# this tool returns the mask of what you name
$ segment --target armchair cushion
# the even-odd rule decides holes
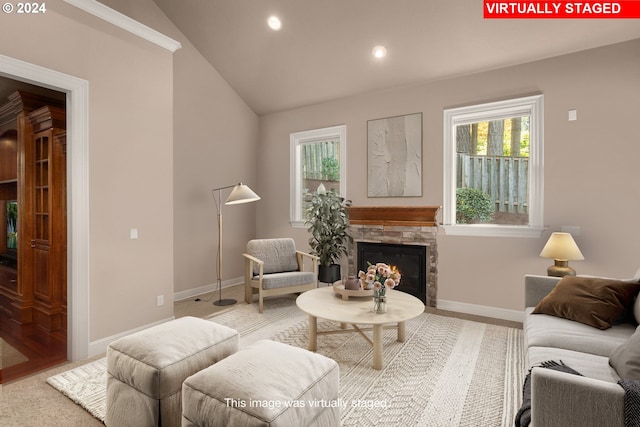
[[[273,273],[263,277],[262,285],[263,289],[269,289],[282,288],[312,283],[315,279],[315,274],[312,272],[301,272],[293,271],[295,272]]]
[[[264,262],[263,271],[264,274],[297,271],[299,268],[296,256],[296,250],[294,240],[290,238],[280,238],[276,239],[257,239],[249,241],[247,245],[247,252],[251,255],[263,261]],[[254,264],[253,272],[254,276],[259,274],[259,266]]]

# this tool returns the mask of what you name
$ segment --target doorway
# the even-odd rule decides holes
[[[88,182],[89,170],[88,148],[89,144],[88,119],[89,104],[88,81],[0,54],[0,75],[20,81],[41,86],[66,93],[67,125],[67,174],[69,183],[67,204],[68,220],[68,247],[67,251],[68,265],[68,298],[70,302],[68,308],[67,359],[74,361],[87,358],[89,354],[89,190]],[[98,354],[102,348],[93,350],[92,355]]]
[[[0,371],[0,381],[5,383],[67,360],[66,199],[66,125],[65,110],[66,94],[10,79],[0,79],[0,166],[0,273],[0,337],[2,341],[2,364]]]

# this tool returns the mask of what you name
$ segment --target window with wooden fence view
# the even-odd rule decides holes
[[[503,119],[465,124],[456,126],[456,224],[486,223],[504,225],[529,225],[528,203],[529,197],[529,156],[530,116],[520,116]]]
[[[312,193],[315,193],[320,184],[323,184],[327,191],[333,190],[340,195],[340,162],[339,141],[335,140],[325,140],[306,143],[301,146],[302,180],[303,197],[302,198],[302,212],[306,212]]]

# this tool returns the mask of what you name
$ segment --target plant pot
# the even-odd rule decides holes
[[[336,281],[340,280],[341,275],[340,274],[341,270],[339,264],[332,264],[328,266],[319,265],[318,281],[325,283],[333,283]]]

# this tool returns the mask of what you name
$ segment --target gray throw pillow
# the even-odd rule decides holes
[[[621,378],[626,379],[640,380],[640,327],[638,327],[633,335],[629,339],[614,350],[609,359],[610,366],[614,368],[617,373]]]

